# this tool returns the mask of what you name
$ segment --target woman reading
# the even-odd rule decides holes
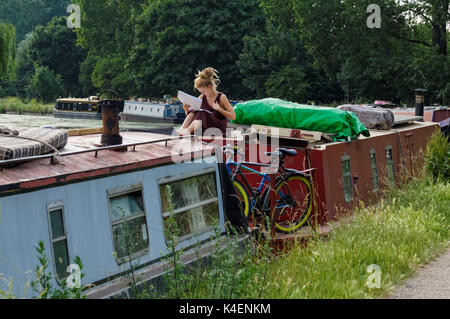
[[[201,94],[198,98],[202,99],[201,109],[197,111],[192,110],[189,105],[182,105],[185,111],[187,116],[178,134],[184,136],[191,135],[201,129],[202,135],[210,128],[218,128],[224,136],[226,135],[227,121],[229,119],[234,120],[236,116],[233,108],[225,94],[217,91],[217,87],[220,82],[219,78],[217,75],[218,71],[210,67],[209,67],[197,73],[194,83],[194,88],[198,90]]]

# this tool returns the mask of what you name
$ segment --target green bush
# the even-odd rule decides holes
[[[35,74],[33,78],[34,88],[36,93],[42,101],[47,102],[54,102],[57,98],[63,91],[63,83],[60,75],[54,73],[54,71],[47,67],[43,66],[39,66],[35,68]]]
[[[427,146],[427,149],[425,155],[426,168],[428,173],[432,176],[434,180],[441,179],[446,180],[450,179],[450,144],[446,136],[438,129],[432,136]]]

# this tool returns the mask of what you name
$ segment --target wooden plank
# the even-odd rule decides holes
[[[86,135],[103,133],[103,128],[101,127],[99,128],[92,128],[74,129],[68,130],[69,137],[70,136],[79,136]]]
[[[310,131],[294,129],[274,127],[253,124],[251,128],[253,133],[261,134],[269,136],[276,133],[278,137],[288,139],[297,139],[309,141],[313,142],[320,141],[322,136],[321,132]]]

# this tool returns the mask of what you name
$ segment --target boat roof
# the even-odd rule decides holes
[[[321,145],[325,146],[340,143],[348,143],[345,141],[333,141],[330,134],[318,132],[286,128],[281,128],[258,125],[248,125],[232,124],[228,126],[235,129],[241,128],[245,133],[242,134],[254,138],[255,133],[269,136],[273,133],[278,134],[279,138],[284,142],[290,143],[297,142],[301,142],[301,147],[312,147],[316,148],[317,145]],[[358,139],[369,139],[378,136],[387,135],[404,131],[412,130],[426,126],[435,126],[438,124],[434,122],[426,122],[418,121],[421,117],[406,115],[395,115],[394,125],[393,129],[385,130],[369,129],[370,134],[369,138],[359,134]]]
[[[10,161],[0,161],[0,165],[4,166],[0,174],[0,196],[6,196],[14,193],[25,192],[37,189],[63,185],[68,183],[77,182],[87,179],[97,178],[174,163],[172,158],[175,153],[178,159],[186,159],[197,158],[214,154],[215,148],[211,145],[206,145],[191,137],[185,138],[147,132],[121,132],[120,134],[123,138],[123,146],[103,147],[99,146],[101,135],[97,134],[70,136],[67,145],[60,150],[61,156],[58,164],[51,164],[52,155],[38,156],[13,167],[8,167]]]
[[[57,102],[84,102],[97,103],[100,101],[95,99],[81,98],[60,98],[55,101]]]

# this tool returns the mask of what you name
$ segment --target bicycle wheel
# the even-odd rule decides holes
[[[236,193],[239,199],[241,204],[242,210],[244,213],[245,217],[248,217],[249,212],[250,208],[250,201],[249,196],[247,192],[242,184],[236,180],[234,180],[233,183]]]
[[[304,176],[299,174],[292,174],[285,181],[280,179],[276,184],[274,197],[276,202],[275,209],[273,216],[273,223],[277,231],[285,233],[290,233],[296,231],[306,223],[311,215],[313,209],[312,186],[311,182]],[[264,196],[266,202],[264,206],[267,212],[270,211],[270,196]]]

